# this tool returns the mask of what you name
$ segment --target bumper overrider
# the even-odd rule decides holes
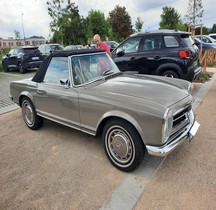
[[[185,127],[184,128],[173,141],[167,143],[161,146],[154,146],[146,145],[147,150],[150,155],[159,156],[163,157],[164,156],[168,155],[170,153],[182,143],[186,140],[189,139],[190,142],[195,135],[199,128],[200,124],[197,121],[193,120],[195,121],[191,124],[189,124]]]

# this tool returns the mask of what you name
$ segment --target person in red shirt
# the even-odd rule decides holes
[[[111,54],[109,45],[102,41],[99,35],[97,34],[95,34],[93,38],[94,40],[95,45],[96,43],[96,49],[108,51],[107,52],[111,57],[112,55]]]

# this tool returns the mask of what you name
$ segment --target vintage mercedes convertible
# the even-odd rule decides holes
[[[185,140],[193,137],[198,129],[199,125],[196,121],[192,109],[192,104],[194,100],[191,94],[194,86],[188,81],[166,77],[142,75],[137,74],[131,75],[121,73],[109,55],[105,51],[90,50],[84,50],[64,51],[53,53],[46,57],[39,69],[36,73],[33,78],[11,82],[10,87],[11,99],[21,107],[23,119],[28,127],[35,130],[41,127],[45,118],[95,136],[101,135],[103,141],[106,154],[111,163],[119,169],[128,172],[133,171],[140,163],[146,151],[151,155],[161,156],[165,156],[171,152]]]

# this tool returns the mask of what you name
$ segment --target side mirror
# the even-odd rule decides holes
[[[65,89],[68,89],[69,87],[69,82],[70,84],[69,79],[60,79],[60,84],[65,86]]]
[[[117,56],[123,56],[125,54],[124,50],[121,49],[123,48],[118,48],[116,51]]]

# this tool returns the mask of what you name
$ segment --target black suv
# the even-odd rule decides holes
[[[117,65],[121,71],[132,73],[147,74],[164,76],[177,78],[184,79],[189,81],[193,81],[201,71],[201,67],[199,61],[199,52],[198,48],[194,45],[189,32],[185,32],[176,30],[156,30],[158,31],[145,32],[137,33],[132,35],[119,45],[112,53],[112,57],[114,61]]]
[[[27,69],[35,68],[39,68],[43,60],[42,54],[41,53],[38,49],[37,47],[31,46],[22,46],[24,47],[15,48],[10,50],[8,54],[4,55],[2,58],[2,65],[5,72],[9,71],[10,68],[14,68],[19,70],[21,72],[19,73],[24,73],[28,70]]]

